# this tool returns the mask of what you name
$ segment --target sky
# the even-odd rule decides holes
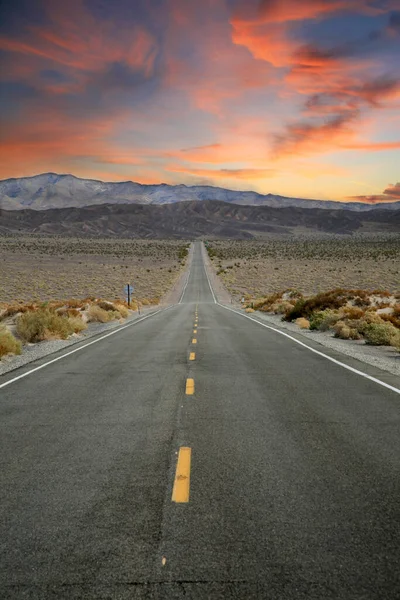
[[[307,198],[376,202],[400,200],[400,0],[0,0],[0,178],[21,177],[50,171],[103,180],[214,186]]]

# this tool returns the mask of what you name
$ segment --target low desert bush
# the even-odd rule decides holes
[[[245,309],[245,312],[248,313],[253,313],[255,312],[253,308],[249,307]]]
[[[324,309],[326,310],[313,312],[310,316],[309,321],[310,325],[310,329],[314,330],[327,331],[337,322],[341,320],[341,316],[338,311],[334,311],[330,309]]]
[[[298,318],[295,322],[301,329],[310,329],[310,324],[309,320],[302,317]]]
[[[285,314],[290,310],[293,308],[293,304],[288,301],[283,301],[277,302],[271,305],[270,310],[276,314]]]
[[[70,324],[73,329],[74,333],[79,333],[84,330],[87,329],[87,325],[80,316],[74,316],[68,318]]]
[[[395,346],[398,341],[400,341],[400,333],[398,329],[394,327],[391,323],[370,323],[364,330],[363,334],[367,344],[374,345],[391,345]]]
[[[116,309],[115,304],[111,302],[103,300],[99,300],[96,304],[97,306],[106,311],[115,311]]]
[[[129,315],[129,311],[123,304],[119,303],[115,303],[115,307],[118,312],[119,312],[121,317],[123,318],[127,318]]]
[[[0,360],[4,356],[11,353],[20,355],[21,351],[21,342],[16,339],[3,325],[0,329]]]
[[[68,299],[65,303],[68,308],[83,308],[83,307],[86,301],[73,298],[69,299]]]
[[[348,324],[343,321],[339,321],[334,324],[333,328],[335,333],[334,334],[336,338],[345,339],[351,339],[356,340],[361,339],[361,336],[357,329],[349,326]]]
[[[342,310],[343,314],[346,318],[353,319],[358,319],[362,318],[366,311],[361,308],[353,306],[349,307],[344,307]]]
[[[61,316],[47,309],[42,309],[32,312],[26,312],[17,317],[16,322],[16,329],[19,336],[26,342],[37,342],[49,339],[65,339],[75,331],[67,316]]]
[[[88,322],[96,322],[105,323],[109,321],[110,319],[109,311],[105,310],[96,304],[89,305],[87,312],[87,318]]]

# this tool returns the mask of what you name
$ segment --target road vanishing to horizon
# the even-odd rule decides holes
[[[0,598],[109,599],[206,599],[394,599],[400,597],[400,435],[400,379],[312,343],[308,347],[217,301],[207,273],[205,246],[195,241],[181,302],[141,317],[111,335],[101,335],[57,354],[0,377],[1,479]]]

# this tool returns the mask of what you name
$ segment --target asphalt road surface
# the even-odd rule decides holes
[[[180,304],[164,310],[7,385],[2,385],[54,357],[49,357],[0,378],[1,485],[0,490],[0,598],[41,599],[107,598],[212,599],[398,599],[400,595],[400,435],[400,398],[399,394],[215,303],[204,268],[201,244],[196,242],[190,276]],[[343,362],[388,383],[387,374],[337,354]],[[390,375],[391,386],[400,388],[399,380]]]

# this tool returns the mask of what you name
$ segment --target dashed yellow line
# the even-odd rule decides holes
[[[189,360],[191,361],[195,360],[196,355],[195,354],[194,352],[191,352],[189,356]]]
[[[191,453],[191,448],[187,447],[181,447],[179,451],[172,496],[172,501],[178,503],[185,503],[189,502],[190,486]]]
[[[189,395],[193,395],[194,393],[195,386],[194,381],[195,380],[191,378],[187,378],[186,383],[186,394]]]
[[[195,334],[197,334],[197,329],[194,329],[193,332]]]
[[[192,344],[197,344],[197,339],[195,338],[192,339]]]

